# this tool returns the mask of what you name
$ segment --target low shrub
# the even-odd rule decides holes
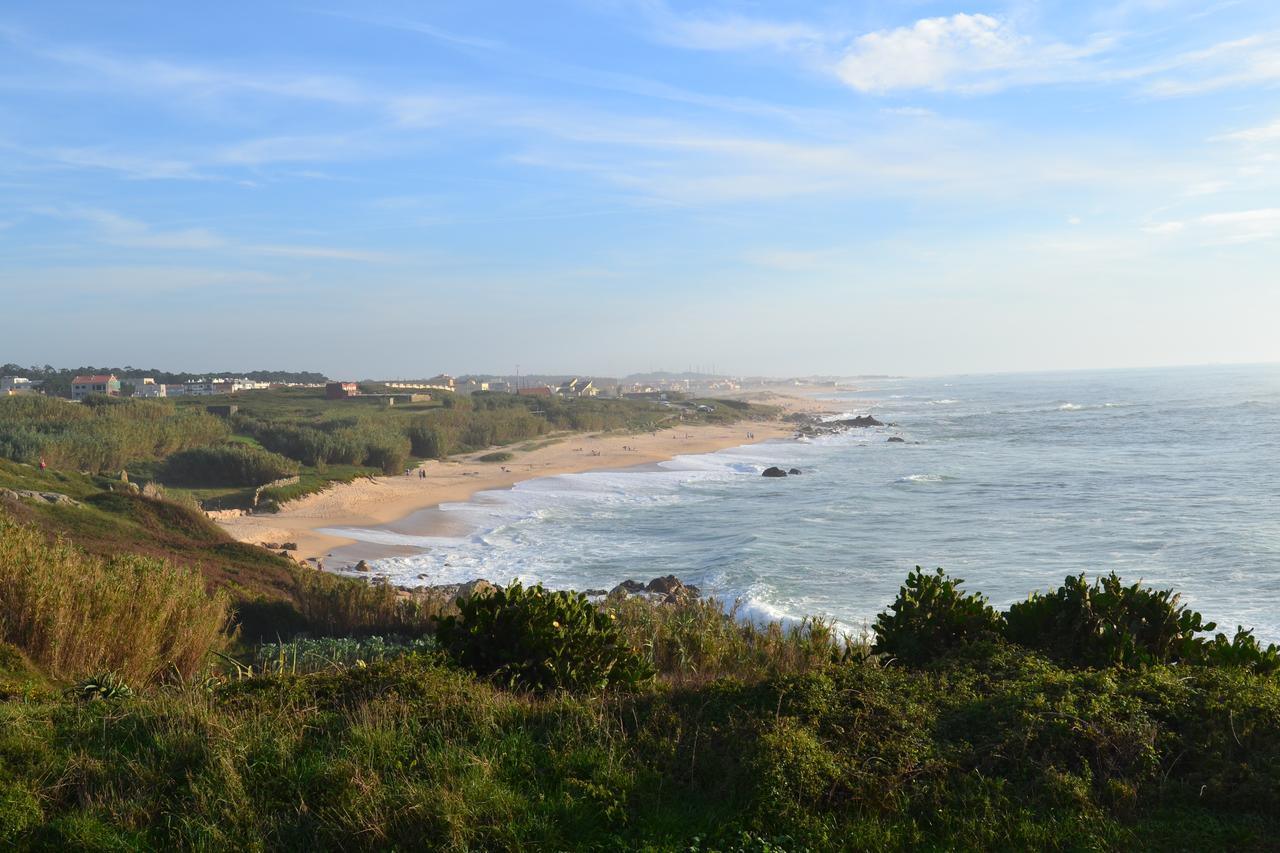
[[[299,674],[345,668],[392,660],[407,654],[433,651],[437,648],[432,636],[413,639],[391,637],[385,638],[376,635],[363,638],[301,638],[286,642],[270,642],[259,645],[253,657],[259,672],[274,674]]]
[[[511,452],[501,451],[485,454],[479,457],[477,461],[489,463],[497,463],[506,462],[511,460],[515,457]]]
[[[459,603],[460,615],[442,618],[436,634],[442,646],[467,668],[513,687],[542,692],[553,690],[600,690],[608,686],[634,687],[652,677],[653,671],[628,645],[616,622],[616,615],[597,608],[583,594],[564,591],[551,592],[538,585],[526,588],[518,582],[489,594],[469,598]]]
[[[65,691],[68,697],[84,701],[113,700],[131,698],[134,694],[132,688],[122,679],[113,672],[105,672],[78,681]]]
[[[876,639],[874,649],[876,653],[889,654],[908,663],[923,663],[961,644],[998,635],[1001,629],[1002,619],[981,594],[960,592],[962,579],[948,577],[940,567],[931,575],[918,566],[908,576],[888,611],[878,615],[873,627]]]

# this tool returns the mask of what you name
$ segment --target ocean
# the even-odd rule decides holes
[[[402,585],[449,583],[474,579],[540,581],[553,588],[611,588],[620,581],[672,574],[728,601],[739,600],[747,618],[831,617],[857,634],[893,599],[905,575],[913,566],[942,567],[1001,606],[1058,585],[1068,574],[1116,572],[1126,579],[1174,589],[1222,630],[1253,626],[1259,638],[1280,642],[1280,365],[959,376],[868,380],[826,397],[851,414],[871,414],[890,425],[808,440],[768,442],[631,470],[583,473],[532,480],[439,509],[462,535],[423,538],[377,530],[342,531],[365,541],[414,546],[415,554],[375,561],[373,570]],[[769,465],[801,468],[800,476],[766,480],[759,473]]]

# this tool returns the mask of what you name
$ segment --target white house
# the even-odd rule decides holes
[[[137,380],[134,384],[133,397],[138,398],[146,398],[150,399],[159,398],[163,398],[167,396],[166,385],[156,383],[154,378],[148,377]]]

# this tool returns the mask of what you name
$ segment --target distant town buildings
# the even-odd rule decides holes
[[[41,380],[32,380],[26,377],[12,376],[2,376],[0,380],[0,396],[11,396],[38,392],[43,383]]]
[[[520,396],[548,397],[552,396],[552,390],[550,386],[544,385],[520,387],[517,392]]]
[[[90,395],[99,394],[110,396],[120,396],[120,380],[113,374],[103,374],[99,375],[81,375],[73,378],[71,389],[72,400],[82,401]]]

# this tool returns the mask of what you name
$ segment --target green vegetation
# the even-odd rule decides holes
[[[477,461],[488,463],[498,463],[511,461],[514,457],[514,453],[503,451],[499,451],[482,455],[477,458]]]
[[[218,442],[229,434],[226,423],[202,412],[178,409],[167,401],[135,400],[95,397],[77,405],[60,399],[29,395],[0,398],[0,458],[29,463],[45,462],[55,468],[96,473],[118,471],[133,463],[160,459],[173,453]]]
[[[174,454],[165,459],[161,471],[161,478],[165,483],[189,486],[258,486],[299,474],[299,464],[283,456],[243,443],[230,443],[211,447],[195,448]]]
[[[437,632],[442,644],[464,667],[508,686],[543,692],[550,690],[601,690],[611,685],[635,688],[654,673],[625,642],[614,612],[598,609],[583,594],[564,591],[550,592],[538,585],[526,588],[517,582],[489,594],[470,597],[459,604],[460,615],[442,618]]]

